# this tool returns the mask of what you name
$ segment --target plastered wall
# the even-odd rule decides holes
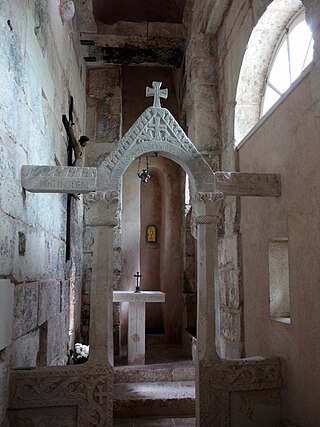
[[[320,298],[319,278],[320,274],[318,255],[320,249],[319,230],[319,155],[318,145],[319,141],[320,119],[315,115],[311,105],[311,78],[309,73],[286,98],[260,125],[239,150],[239,163],[241,172],[265,172],[281,174],[282,194],[279,199],[241,198],[241,223],[244,296],[245,348],[247,357],[258,354],[282,356],[285,361],[285,370],[286,394],[284,400],[284,418],[304,426],[317,426],[320,418],[319,408],[315,397],[320,394],[319,380],[320,335],[318,330],[319,316],[318,306]],[[289,324],[270,319],[269,296],[268,243],[279,238],[288,238],[290,304],[291,320]]]

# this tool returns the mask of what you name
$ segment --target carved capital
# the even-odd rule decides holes
[[[223,200],[223,193],[219,192],[218,193],[214,192],[199,192],[198,195],[198,199],[206,203],[221,203]]]
[[[100,226],[117,226],[119,217],[119,195],[117,191],[110,191],[106,192],[100,192],[90,193],[87,197],[87,201],[89,204],[90,213],[89,218],[89,223],[88,225],[93,227]]]
[[[209,224],[218,222],[222,214],[224,197],[222,193],[202,192],[197,193],[197,214],[195,218],[196,224]]]

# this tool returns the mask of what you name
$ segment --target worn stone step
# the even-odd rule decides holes
[[[176,417],[170,418],[148,417],[140,417],[138,418],[129,419],[127,418],[118,418],[113,420],[113,427],[172,427],[196,427],[196,421],[194,417]]]
[[[123,383],[159,382],[164,381],[166,382],[179,381],[195,381],[195,367],[192,361],[186,361],[182,362],[177,362],[146,365],[118,366],[114,368],[114,384]]]
[[[114,403],[113,408],[114,414],[114,418],[153,417],[195,417],[195,385],[194,381],[182,381],[168,382],[162,381],[160,382],[124,383],[114,384]]]

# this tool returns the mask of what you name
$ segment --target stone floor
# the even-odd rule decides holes
[[[171,427],[195,427],[195,399],[194,366],[190,358],[183,350],[181,346],[162,344],[152,338],[147,341],[146,352],[146,366],[127,366],[125,358],[117,359],[115,368],[114,405],[114,426],[122,427],[126,426],[131,427],[139,426],[146,427],[160,426]]]

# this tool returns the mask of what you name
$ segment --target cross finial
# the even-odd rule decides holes
[[[154,88],[146,87],[146,97],[150,96],[154,96],[153,105],[153,107],[157,108],[161,108],[160,99],[161,98],[167,99],[168,95],[168,89],[160,89],[162,82],[160,82],[152,81],[152,87]]]

